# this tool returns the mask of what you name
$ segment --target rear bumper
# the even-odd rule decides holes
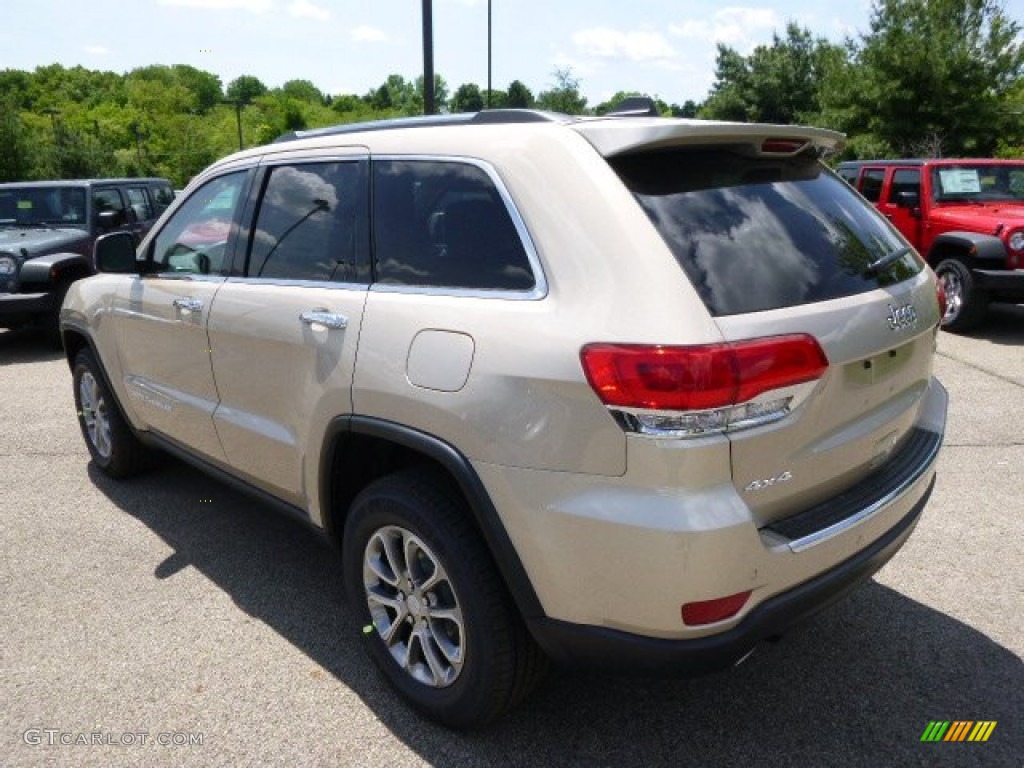
[[[609,671],[638,674],[701,674],[726,668],[740,661],[762,641],[776,636],[842,597],[876,572],[895,555],[913,531],[931,494],[934,484],[934,476],[924,494],[903,518],[879,539],[842,563],[810,580],[760,603],[735,627],[719,634],[691,639],[667,639],[647,637],[604,627],[580,625],[548,618],[532,621],[529,626],[534,636],[545,651],[555,662],[568,667],[597,667]]]
[[[1002,298],[1017,301],[1024,301],[1024,270],[1003,270],[975,269],[973,273],[979,287]]]

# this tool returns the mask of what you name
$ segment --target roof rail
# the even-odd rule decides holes
[[[444,115],[428,115],[343,124],[313,129],[288,132],[276,138],[273,143],[278,143],[322,136],[383,130],[459,125],[539,123],[544,122],[563,123],[571,120],[570,116],[538,110],[516,109],[496,109],[476,112]]]

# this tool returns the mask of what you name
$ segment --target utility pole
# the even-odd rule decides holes
[[[241,112],[243,104],[241,100],[236,100],[235,103],[236,117],[239,151],[242,151],[243,147],[243,139],[241,121]]]

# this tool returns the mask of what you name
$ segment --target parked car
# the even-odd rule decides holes
[[[127,230],[140,240],[174,197],[169,180],[154,178],[134,179],[98,179],[0,184],[0,328],[13,328],[32,323],[44,325],[58,339],[58,315],[67,288],[75,280],[93,274],[92,249],[95,239],[106,231]]]
[[[919,159],[907,160],[841,162],[836,171],[873,202],[926,259],[938,275],[945,294],[946,309],[942,324],[948,331],[963,331],[974,327],[984,319],[990,302],[1024,302],[1024,160],[958,159]]]
[[[946,393],[932,372],[940,305],[934,275],[877,212],[818,160],[841,144],[842,135],[818,129],[632,117],[578,119],[530,111],[497,111],[325,128],[230,156],[200,174],[139,247],[118,232],[96,241],[97,276],[73,284],[60,317],[82,432],[96,467],[121,478],[161,460],[162,449],[313,523],[339,544],[351,620],[369,655],[406,700],[442,723],[461,728],[489,722],[528,696],[549,660],[611,672],[692,673],[727,667],[869,577],[904,545],[930,496],[946,417]]]

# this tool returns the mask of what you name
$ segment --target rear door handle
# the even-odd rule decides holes
[[[301,321],[308,325],[321,325],[331,329],[343,329],[347,327],[348,319],[343,315],[320,309],[303,312],[300,316]]]
[[[203,308],[203,303],[201,300],[191,297],[186,297],[184,298],[178,298],[173,300],[173,306],[184,311],[193,312],[201,312]]]

